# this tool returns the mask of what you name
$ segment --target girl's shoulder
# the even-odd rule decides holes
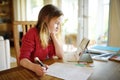
[[[35,27],[31,28],[30,28],[28,32],[37,32],[37,28]]]
[[[32,27],[34,28],[30,28],[26,34],[32,35],[37,34],[38,34],[38,31],[36,27]]]
[[[24,36],[25,37],[33,37],[38,36],[38,32],[36,27],[32,27],[34,28],[30,28]]]

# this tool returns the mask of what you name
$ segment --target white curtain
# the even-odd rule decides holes
[[[61,8],[62,4],[61,6],[62,0],[44,0],[44,5],[49,4],[53,4],[60,8]]]
[[[22,21],[20,20],[25,21],[26,19],[26,0],[13,0],[13,4],[14,12],[14,20],[17,21]]]
[[[28,20],[27,17],[27,15],[29,15],[28,11],[29,13],[29,9],[27,9],[28,7],[29,5],[30,7],[30,0],[13,0],[14,16],[14,20],[17,21],[23,21]],[[63,0],[43,0],[44,4],[44,5],[49,4],[53,4],[61,8],[61,1]],[[27,3],[28,3],[28,4],[27,5]]]
[[[120,6],[120,0],[111,0],[110,3],[110,16],[109,27],[109,31],[108,44],[110,46],[120,47],[120,8],[119,10]]]
[[[88,0],[78,0],[78,30],[77,41],[78,47],[79,45],[79,44],[84,37],[88,38]]]
[[[14,17],[14,21],[26,21],[27,17],[26,16],[26,0],[13,0],[13,5]],[[20,26],[19,25],[18,29],[21,33],[22,30],[22,27]]]

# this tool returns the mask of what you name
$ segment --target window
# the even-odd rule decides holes
[[[43,6],[43,0],[27,0],[27,14],[26,12],[27,20],[30,21],[31,20],[32,21],[36,21],[38,19],[38,15],[40,10]]]
[[[75,45],[76,47],[77,37],[77,33],[78,29],[77,31],[78,27],[78,0],[62,0],[62,8],[61,8],[64,14],[64,22],[62,23],[64,23],[62,27],[63,37],[64,37],[65,45],[64,47],[65,51],[74,50]]]
[[[109,0],[62,0],[60,5],[61,5],[61,8],[64,14],[64,20],[62,28],[63,38],[65,40],[65,44],[67,45],[78,46],[77,44],[79,44],[83,37],[88,37],[89,39],[94,41],[98,43],[96,44],[107,44],[108,34],[108,29],[109,11]],[[44,0],[27,0],[27,20],[37,20],[38,14],[40,10],[43,6],[44,4]],[[50,0],[53,1],[50,3],[57,5],[59,1],[58,2],[54,2],[54,0]],[[79,37],[81,38],[78,38]]]
[[[89,7],[88,11],[89,9],[88,14],[89,18],[88,19],[88,37],[92,40],[96,41],[97,44],[102,44],[107,45],[108,35],[108,27],[109,13],[109,0],[89,0],[89,5],[88,9]]]

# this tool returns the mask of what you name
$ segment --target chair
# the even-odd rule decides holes
[[[4,39],[3,36],[0,36],[0,71],[3,70],[11,68],[10,67],[10,44],[9,39]]]
[[[21,36],[22,36],[25,35],[28,30],[36,25],[36,21],[14,21],[13,24],[13,34],[14,40],[14,44],[16,55],[17,65],[19,65],[19,60],[20,50],[20,46]],[[22,35],[20,33],[20,28],[22,31]]]

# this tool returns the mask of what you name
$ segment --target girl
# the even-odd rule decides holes
[[[39,64],[35,64],[34,59],[36,57],[37,57],[41,60],[45,60],[46,59],[51,58],[55,55],[59,58],[63,58],[63,51],[62,44],[60,39],[61,25],[61,18],[63,14],[58,8],[53,5],[49,4],[43,7],[39,13],[38,19],[37,23],[35,27],[30,29],[22,39],[22,43],[20,51],[20,65],[21,65],[26,68],[33,71],[34,72],[39,76],[42,76],[44,74],[44,70]]]

